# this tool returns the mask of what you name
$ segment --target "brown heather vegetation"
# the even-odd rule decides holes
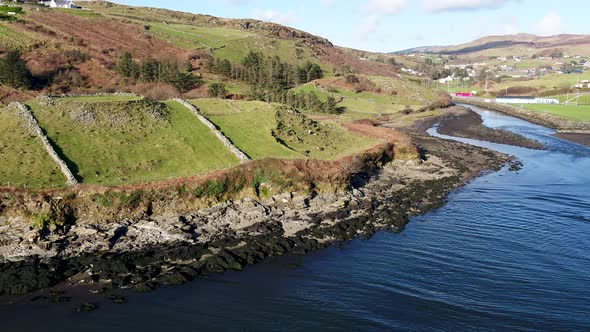
[[[393,145],[393,150],[396,159],[418,159],[418,151],[411,138],[407,135],[401,132],[391,128],[382,127],[378,127],[375,121],[365,119],[349,123],[341,124],[351,132],[374,138],[381,139],[388,143]]]
[[[365,61],[361,60],[351,52],[348,52],[343,49],[335,47],[322,47],[324,55],[321,56],[320,59],[330,64],[336,68],[340,68],[344,66],[348,67],[351,73],[367,75],[397,77],[398,69],[390,64],[371,61]]]
[[[187,51],[178,48],[167,42],[148,35],[140,25],[111,19],[101,19],[85,18],[52,11],[51,12],[31,13],[23,27],[32,31],[36,25],[46,26],[48,31],[53,31],[48,36],[54,36],[70,45],[83,47],[92,58],[99,59],[102,65],[113,65],[113,56],[129,50],[136,57],[145,56],[175,58],[183,62],[187,57]]]
[[[86,18],[53,11],[30,12],[10,27],[18,32],[34,36],[37,41],[23,49],[23,58],[34,77],[33,84],[34,93],[24,93],[3,87],[0,89],[1,103],[17,100],[24,100],[37,93],[83,93],[129,91],[144,94],[152,98],[162,97],[167,98],[180,95],[177,89],[168,85],[145,84],[131,80],[123,79],[114,72],[116,61],[121,53],[129,52],[136,58],[150,57],[180,64],[190,61],[194,69],[201,69],[209,56],[201,51],[188,51],[178,48],[167,42],[150,36],[141,25],[122,20],[102,18]],[[0,51],[5,54],[4,45],[0,45]]]
[[[538,91],[536,88],[532,87],[520,86],[516,86],[518,87],[511,87],[507,89],[502,89],[491,94],[497,96],[516,95],[523,96],[537,95]]]

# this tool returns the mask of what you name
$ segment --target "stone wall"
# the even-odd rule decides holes
[[[202,123],[210,129],[219,140],[225,146],[242,162],[249,161],[250,159],[247,155],[234,145],[222,132],[217,129],[217,127],[204,116],[203,116],[195,106],[189,103],[182,99],[176,98],[173,100],[181,104],[185,107],[192,111]]]
[[[10,104],[11,107],[15,107],[19,110],[19,114],[24,121],[27,128],[32,134],[36,135],[40,138],[43,145],[46,151],[57,164],[61,171],[67,179],[66,183],[71,186],[77,184],[78,182],[72,173],[69,169],[67,165],[59,156],[56,152],[53,147],[50,143],[48,138],[40,127],[37,121],[34,117],[29,108],[24,104],[18,102]]]
[[[107,97],[111,96],[118,97],[116,96],[125,97],[139,97],[143,98],[143,96],[138,95],[134,93],[114,92],[116,93],[105,93],[83,94],[47,94],[47,96],[52,97],[62,98],[71,97]]]

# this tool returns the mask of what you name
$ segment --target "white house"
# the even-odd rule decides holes
[[[448,76],[448,77],[441,79],[439,79],[439,83],[441,84],[445,84],[449,82],[453,82],[454,80],[452,76]]]
[[[78,8],[74,3],[73,1],[69,0],[51,0],[49,3],[49,7],[54,8]]]

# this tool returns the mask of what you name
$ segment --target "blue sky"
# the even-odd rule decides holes
[[[520,32],[547,35],[563,33],[582,34],[590,34],[590,25],[587,21],[590,17],[590,6],[587,0],[564,0],[560,1],[536,0],[368,0],[361,1],[317,0],[283,1],[255,0],[221,0],[209,1],[180,0],[172,1],[144,0],[116,0],[116,2],[132,5],[160,7],[196,13],[235,18],[254,18],[284,24],[325,37],[338,45],[371,51],[386,52],[424,45],[448,45],[466,42],[488,35],[511,34]]]

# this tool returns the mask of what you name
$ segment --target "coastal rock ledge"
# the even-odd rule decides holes
[[[133,220],[122,217],[118,223],[105,223],[89,220],[75,220],[65,229],[51,229],[41,238],[33,227],[16,218],[0,218],[0,295],[24,294],[66,282],[73,284],[83,279],[105,288],[134,287],[140,291],[148,291],[163,284],[180,284],[209,273],[230,270],[240,270],[243,266],[260,262],[270,257],[287,253],[304,254],[310,251],[361,236],[369,236],[380,230],[401,231],[410,216],[421,214],[441,205],[448,193],[485,171],[497,170],[510,160],[508,156],[456,142],[444,141],[416,133],[412,133],[424,157],[423,161],[394,161],[386,165],[376,174],[356,174],[348,191],[341,193],[322,193],[305,196],[286,193],[261,201],[250,199],[230,201],[208,208],[181,215],[165,215]]]

